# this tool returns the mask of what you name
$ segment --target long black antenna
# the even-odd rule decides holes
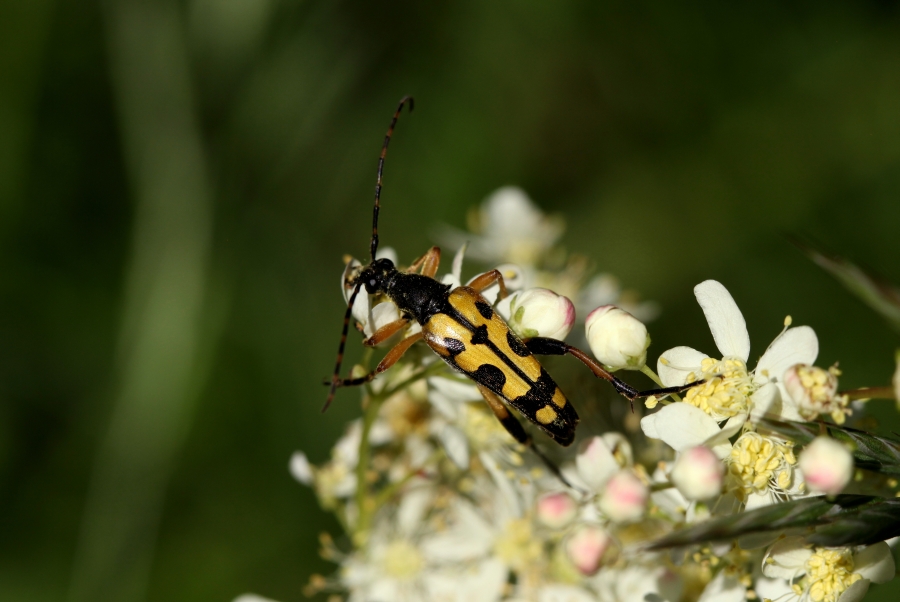
[[[343,358],[348,329],[354,303],[361,288],[364,282],[360,279],[357,283],[349,299],[343,322],[342,333],[337,356],[335,368],[331,380],[331,387],[325,403],[322,409],[323,414],[327,410],[335,395],[338,385],[341,381],[340,376],[340,370]]]
[[[392,118],[389,129],[386,134],[380,156],[378,165],[373,216],[373,229],[371,243],[371,262],[375,261],[378,244],[378,232],[377,228],[380,206],[380,197],[382,186],[382,177],[384,162],[390,140],[392,136],[394,128],[405,104],[408,102],[409,106],[409,111],[412,112],[414,105],[414,99],[410,96],[404,96],[400,101],[397,109]]]

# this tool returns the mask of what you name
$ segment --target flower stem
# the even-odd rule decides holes
[[[874,399],[895,399],[895,393],[893,388],[889,386],[885,386],[881,387],[867,387],[851,390],[841,392],[840,395],[845,395],[851,400]]]

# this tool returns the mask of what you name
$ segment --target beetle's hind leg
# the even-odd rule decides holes
[[[662,397],[666,395],[682,393],[706,381],[700,380],[678,386],[652,389],[641,391],[616,377],[583,351],[564,342],[555,339],[540,337],[535,337],[525,341],[527,348],[536,355],[564,355],[568,353],[581,361],[598,377],[609,381],[617,391],[633,403],[637,399],[653,396]]]
[[[557,465],[546,456],[534,443],[532,438],[497,395],[479,383],[477,387],[487,403],[497,418],[510,435],[519,443],[533,451],[541,460],[550,472],[564,484],[573,489],[579,490],[579,488],[571,484],[564,476]]]

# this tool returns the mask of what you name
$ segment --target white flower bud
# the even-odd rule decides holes
[[[599,501],[599,509],[614,522],[623,522],[637,520],[643,516],[649,495],[648,487],[630,470],[622,470],[610,478]]]
[[[546,337],[561,340],[570,332],[575,320],[575,308],[570,300],[547,289],[533,288],[514,293],[497,303],[497,310],[514,332],[523,338]]]
[[[550,528],[555,529],[559,529],[566,526],[575,518],[578,508],[576,503],[571,496],[564,492],[556,492],[543,495],[537,502],[537,517],[541,523]]]
[[[566,541],[565,546],[566,554],[577,570],[584,575],[592,575],[597,572],[612,542],[610,535],[598,525],[586,524],[578,527]]]
[[[650,343],[650,337],[644,324],[622,309],[611,305],[598,307],[588,315],[585,326],[588,343],[595,357],[602,363],[612,369],[628,369],[637,370],[643,367],[646,361],[646,353]]]
[[[724,472],[724,465],[710,449],[704,446],[698,446],[685,450],[676,460],[670,476],[671,480],[682,495],[689,500],[697,501],[710,499],[721,492]]]
[[[807,487],[810,491],[836,495],[849,483],[853,473],[854,462],[850,451],[841,443],[830,438],[821,436],[813,440],[801,453],[799,459],[799,467],[804,477]]]

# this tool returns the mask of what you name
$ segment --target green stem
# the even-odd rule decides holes
[[[892,400],[896,399],[893,387],[887,386],[879,387],[862,388],[841,392],[840,395],[846,395],[850,400],[873,399],[888,399]]]

